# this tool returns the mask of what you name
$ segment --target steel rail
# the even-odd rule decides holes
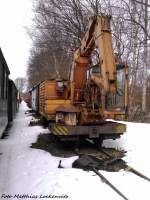
[[[96,168],[92,168],[92,171],[96,172],[94,173],[96,174],[100,177],[103,182],[104,182],[109,186],[119,195],[125,200],[129,200],[126,196],[115,187],[110,181],[99,172]]]

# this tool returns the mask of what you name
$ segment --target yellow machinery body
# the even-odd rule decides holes
[[[128,99],[128,68],[127,64],[122,62],[118,55],[114,54],[112,43],[112,37],[110,25],[111,17],[102,15],[92,17],[87,30],[79,48],[75,51],[72,64],[69,81],[57,80],[45,81],[40,86],[40,113],[48,119],[54,119],[54,123],[50,124],[50,130],[54,135],[65,136],[84,136],[92,138],[98,138],[105,139],[110,138],[114,139],[117,138],[126,131],[126,126],[120,123],[107,121],[107,119],[119,119],[123,120],[127,115]],[[93,65],[93,54],[97,62]]]

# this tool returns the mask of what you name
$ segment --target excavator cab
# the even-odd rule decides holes
[[[98,86],[98,82],[97,80],[102,76],[101,71],[101,65],[99,64],[94,65],[89,67],[87,74],[87,83],[86,90],[89,92],[85,92],[85,101],[87,101],[87,106],[91,105],[91,109],[95,110],[99,109],[100,111],[103,103],[104,110],[104,114],[105,114],[104,118],[111,119],[116,119],[121,120],[125,119],[125,118],[127,114],[127,87],[128,83],[127,76],[127,65],[120,60],[120,62],[116,63],[116,82],[117,88],[116,92],[105,92],[104,93],[103,88],[96,87]],[[90,101],[88,100],[87,96],[91,96]],[[91,82],[91,78],[92,76],[93,80]]]
[[[127,69],[127,65],[123,63],[118,63],[120,64],[116,64],[117,80],[117,92],[114,94],[110,93],[105,95],[105,110],[107,110],[107,112],[114,112],[114,114],[110,115],[110,117],[112,116],[113,119],[124,120],[126,118],[127,114],[127,94],[128,90]]]
[[[100,75],[101,73],[100,64],[97,64],[93,66],[92,65],[91,72],[94,76],[95,75]]]

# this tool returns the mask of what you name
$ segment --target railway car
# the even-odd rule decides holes
[[[12,122],[14,118],[17,111],[18,111],[19,105],[19,94],[17,89],[14,83],[11,79],[9,79],[8,86],[8,95],[9,93],[8,98],[8,122]]]
[[[39,84],[39,112],[43,117],[49,121],[51,120],[55,120],[56,111],[56,107],[57,108],[61,106],[66,107],[70,105],[70,101],[68,98],[68,93],[67,89],[68,85],[68,82],[64,80],[65,81],[59,80],[46,80]]]
[[[16,112],[17,112],[19,105],[19,96],[18,91],[13,81],[9,79],[9,76],[10,72],[8,66],[4,57],[1,48],[0,50],[0,139],[2,136],[4,131],[9,123],[12,122]]]
[[[57,109],[55,108],[64,107],[70,107],[70,101],[68,98],[68,90],[69,90],[68,86],[68,82],[66,80],[62,80],[59,79],[55,80],[46,80],[34,86],[26,95],[24,99],[28,106],[30,108],[34,111],[39,114],[45,119],[48,121],[52,121],[55,120],[56,113]]]
[[[31,93],[31,98],[30,96],[31,100],[31,104],[32,110],[36,112],[37,114],[39,111],[39,85],[41,84],[36,84],[38,85],[35,85],[32,89],[30,93]]]
[[[31,104],[32,94],[32,90],[29,91],[23,95],[23,98],[25,102],[29,108],[32,108],[32,102]]]
[[[0,136],[1,138],[2,134],[6,127],[8,123],[8,88],[9,76],[10,72],[4,57],[1,48],[0,51]]]
[[[62,140],[69,140],[71,139],[78,140],[78,138],[82,138],[87,137],[91,138],[96,142],[101,140],[97,140],[97,132],[95,131],[97,127],[96,125],[94,126],[90,125],[87,132],[87,127],[86,125],[82,126],[75,126],[74,113],[74,112],[78,113],[78,110],[71,106],[71,101],[69,91],[70,90],[69,86],[68,81],[64,80],[46,80],[41,83],[33,88],[31,93],[32,95],[31,100],[32,98],[32,109],[35,110],[35,105],[36,101],[39,101],[38,112],[42,117],[48,121],[50,130],[54,135],[58,137]],[[101,129],[99,129],[99,131],[102,136],[101,142],[102,144],[103,139],[110,139],[108,138],[114,139],[119,138],[123,131],[125,131],[125,127],[123,124],[111,122],[112,123],[105,123],[101,124]],[[69,115],[62,116],[64,115],[59,114],[59,109],[60,111],[66,113],[69,109],[70,115],[68,116]],[[59,124],[64,123],[65,121],[66,126],[59,125]],[[36,94],[37,96],[37,94],[38,94],[38,100]],[[38,89],[38,93],[37,92]]]

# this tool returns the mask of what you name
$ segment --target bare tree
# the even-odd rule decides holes
[[[129,107],[130,119],[133,119],[141,113],[146,111],[147,102],[147,86],[149,79],[150,81],[148,70],[148,64],[150,60],[149,52],[150,30],[150,16],[149,9],[150,5],[148,0],[86,0],[33,0],[33,6],[35,14],[34,21],[34,25],[30,31],[30,34],[33,41],[33,46],[28,64],[28,75],[29,85],[32,86],[40,81],[47,79],[54,78],[59,76],[64,78],[68,78],[68,73],[72,58],[73,53],[80,44],[82,38],[86,30],[86,27],[90,16],[97,14],[108,14],[112,16],[112,31],[113,35],[114,49],[122,56],[122,60],[127,61],[129,68],[129,80],[130,96]]]
[[[147,72],[148,56],[148,0],[143,0],[142,3],[143,3],[142,5],[144,12],[144,31],[145,29],[144,34],[144,58],[143,62],[144,60],[143,69],[143,79],[144,77],[143,84],[142,100],[142,110],[145,114],[146,110],[146,98],[147,82]]]
[[[27,82],[26,78],[20,77],[19,77],[14,80],[16,81],[14,81],[17,88],[20,93],[22,93],[26,90]]]

